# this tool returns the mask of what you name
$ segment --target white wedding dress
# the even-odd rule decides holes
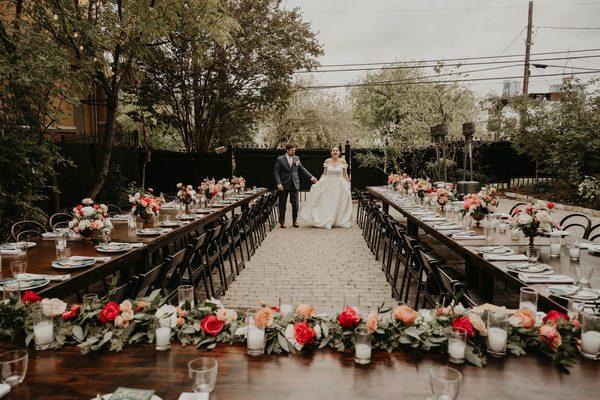
[[[329,229],[333,227],[337,227],[350,228],[352,217],[352,200],[350,190],[350,185],[344,176],[347,176],[347,165],[339,161],[335,166],[330,162],[324,163],[324,173],[318,182],[312,186],[302,207],[299,214],[302,221],[311,226],[321,228]]]

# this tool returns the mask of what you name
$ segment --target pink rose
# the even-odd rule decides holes
[[[256,313],[254,317],[255,323],[257,327],[263,329],[267,327],[271,327],[273,324],[273,317],[274,311],[267,307],[263,307]]]
[[[535,324],[535,315],[530,309],[526,308],[518,309],[513,316],[509,318],[509,322],[510,322],[512,326],[518,327],[522,327],[527,329],[532,328]]]
[[[556,352],[562,343],[561,337],[559,332],[554,325],[545,324],[539,327],[540,340],[548,346],[552,350]]]
[[[366,326],[368,333],[372,333],[376,331],[378,327],[378,316],[376,312],[372,312],[368,314],[366,321]]]
[[[412,325],[416,319],[418,315],[416,311],[409,307],[405,305],[401,305],[394,308],[393,312],[393,316],[396,321],[401,321],[405,325]]]
[[[312,317],[314,313],[314,309],[311,305],[305,304],[299,304],[296,309],[296,313],[300,316],[305,319],[308,319]]]

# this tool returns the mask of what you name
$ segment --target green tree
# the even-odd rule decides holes
[[[289,10],[283,7],[281,0],[225,0],[225,12],[237,22],[237,29],[232,29],[227,45],[223,46],[207,37],[205,29],[191,29],[189,20],[195,14],[186,13],[179,16],[162,46],[153,49],[152,57],[146,59],[142,66],[145,74],[138,94],[141,104],[152,113],[158,122],[174,128],[186,152],[207,152],[213,147],[227,143],[238,144],[251,141],[255,125],[264,113],[283,105],[291,93],[293,72],[299,69],[311,68],[316,65],[315,59],[322,51],[308,23],[304,22],[298,9]]]

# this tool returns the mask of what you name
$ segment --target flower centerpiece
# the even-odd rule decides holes
[[[209,180],[208,178],[203,181],[199,187],[199,191],[203,194],[205,198],[209,201],[218,196],[222,189],[221,185],[213,179]]]
[[[220,186],[221,190],[217,195],[223,198],[225,198],[229,191],[233,190],[234,188],[228,178],[222,178],[222,179],[218,181],[218,185]]]
[[[86,238],[90,238],[99,232],[106,229],[108,230],[112,229],[112,224],[108,216],[108,209],[106,205],[96,203],[90,198],[84,198],[80,204],[72,209],[74,217],[69,223],[69,228],[74,232]]]
[[[437,202],[440,206],[442,211],[449,200],[452,196],[452,192],[451,192],[445,188],[441,187],[438,187],[435,191]]]
[[[432,187],[430,180],[427,178],[424,179],[420,178],[414,182],[413,189],[414,191],[420,199],[424,198],[426,193],[428,193]]]
[[[554,203],[540,201],[533,205],[527,206],[524,210],[518,209],[513,217],[513,224],[522,231],[525,236],[529,238],[529,246],[533,247],[534,238],[541,234],[548,234],[552,231],[553,227],[557,227],[558,223],[552,219],[550,214],[554,207]]]
[[[389,175],[387,180],[389,189],[397,191],[400,183],[401,176],[398,174],[393,174],[393,173]]]
[[[239,193],[243,192],[245,188],[246,184],[246,182],[244,178],[243,177],[239,177],[233,176],[231,180],[231,184],[233,185],[235,191]]]
[[[132,214],[141,218],[145,223],[149,223],[153,218],[158,217],[158,215],[163,199],[154,197],[153,191],[150,187],[147,191],[141,190],[132,196],[129,196],[129,201],[132,205]]]
[[[404,189],[405,195],[408,195],[409,190],[413,187],[414,183],[413,179],[409,176],[407,174],[403,174],[400,178],[400,187]]]
[[[483,187],[477,194],[472,193],[464,196],[465,205],[461,213],[464,216],[468,214],[478,224],[484,217],[490,213],[495,212],[498,206],[498,199],[496,196],[496,189]]]
[[[180,202],[184,204],[187,211],[189,209],[189,205],[195,200],[196,196],[196,192],[191,185],[183,185],[182,183],[178,183],[177,186],[178,191],[177,194],[177,198]]]

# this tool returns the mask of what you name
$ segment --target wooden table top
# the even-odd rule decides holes
[[[210,214],[204,214],[192,222],[173,228],[171,232],[155,236],[137,236],[135,231],[128,229],[126,221],[113,221],[112,242],[143,243],[145,246],[120,253],[101,253],[96,250],[94,245],[87,241],[77,240],[69,240],[68,245],[71,249],[71,255],[92,256],[96,257],[107,256],[111,257],[110,262],[97,262],[90,267],[69,270],[55,269],[51,265],[56,258],[55,243],[54,239],[36,241],[36,246],[27,250],[27,273],[56,275],[71,274],[71,279],[59,282],[53,281],[48,285],[35,291],[41,295],[49,297],[54,296],[63,297],[125,267],[129,268],[137,262],[144,259],[146,252],[159,248],[192,231],[207,224],[266,193],[267,189],[261,189],[253,193],[248,193],[244,199],[220,208],[212,209]],[[2,255],[2,262],[3,268],[0,268],[0,277],[5,278],[11,277],[10,262],[18,259],[18,257],[9,255]],[[170,210],[161,210],[160,217],[162,221],[168,215],[172,221],[182,211]]]
[[[456,240],[435,229],[434,225],[438,222],[424,222],[397,203],[388,198],[383,187],[368,187],[369,192],[403,214],[411,222],[417,225],[427,233],[452,250],[482,267],[493,277],[516,289],[526,285],[517,278],[517,274],[510,272],[505,266],[511,262],[499,261],[486,261],[478,251],[478,246],[503,245],[513,248],[517,254],[524,254],[529,240],[521,235],[519,240],[511,240],[509,232],[499,233],[497,229],[493,235],[485,240]],[[550,257],[550,238],[536,237],[534,244],[540,248],[540,262],[550,265],[556,274],[567,275],[577,281],[576,269],[581,264],[591,265],[598,269],[592,276],[590,283],[592,288],[600,288],[600,257],[593,255],[587,250],[580,250],[580,261],[570,261],[568,246],[562,246],[560,257]],[[536,289],[550,307],[560,307],[565,303],[550,295],[547,288],[552,285],[540,284],[528,284]],[[457,215],[442,211],[439,214],[460,225],[462,225]],[[480,227],[472,226],[471,229],[482,235],[484,230]]]
[[[159,352],[149,345],[129,348],[122,353],[96,353],[81,355],[76,347],[69,347],[58,351],[30,352],[29,368],[24,382],[13,389],[5,400],[50,400],[91,399],[98,393],[104,394],[113,392],[119,386],[153,389],[163,400],[176,400],[181,392],[191,392],[192,386],[187,374],[187,363],[196,357],[215,357],[219,362],[217,383],[210,400],[281,399],[426,399],[430,394],[428,370],[431,366],[447,364],[446,356],[432,355],[423,357],[375,351],[372,363],[367,366],[355,367],[353,353],[339,354],[325,349],[314,353],[253,358],[245,355],[245,348],[236,346],[220,346],[209,352],[199,351],[193,346],[183,348],[174,344],[171,351]],[[581,359],[568,375],[559,371],[545,359],[531,356],[490,359],[486,367],[480,368],[471,365],[451,366],[460,370],[463,378],[459,399],[501,399],[505,400],[542,399],[597,399],[599,363]]]

